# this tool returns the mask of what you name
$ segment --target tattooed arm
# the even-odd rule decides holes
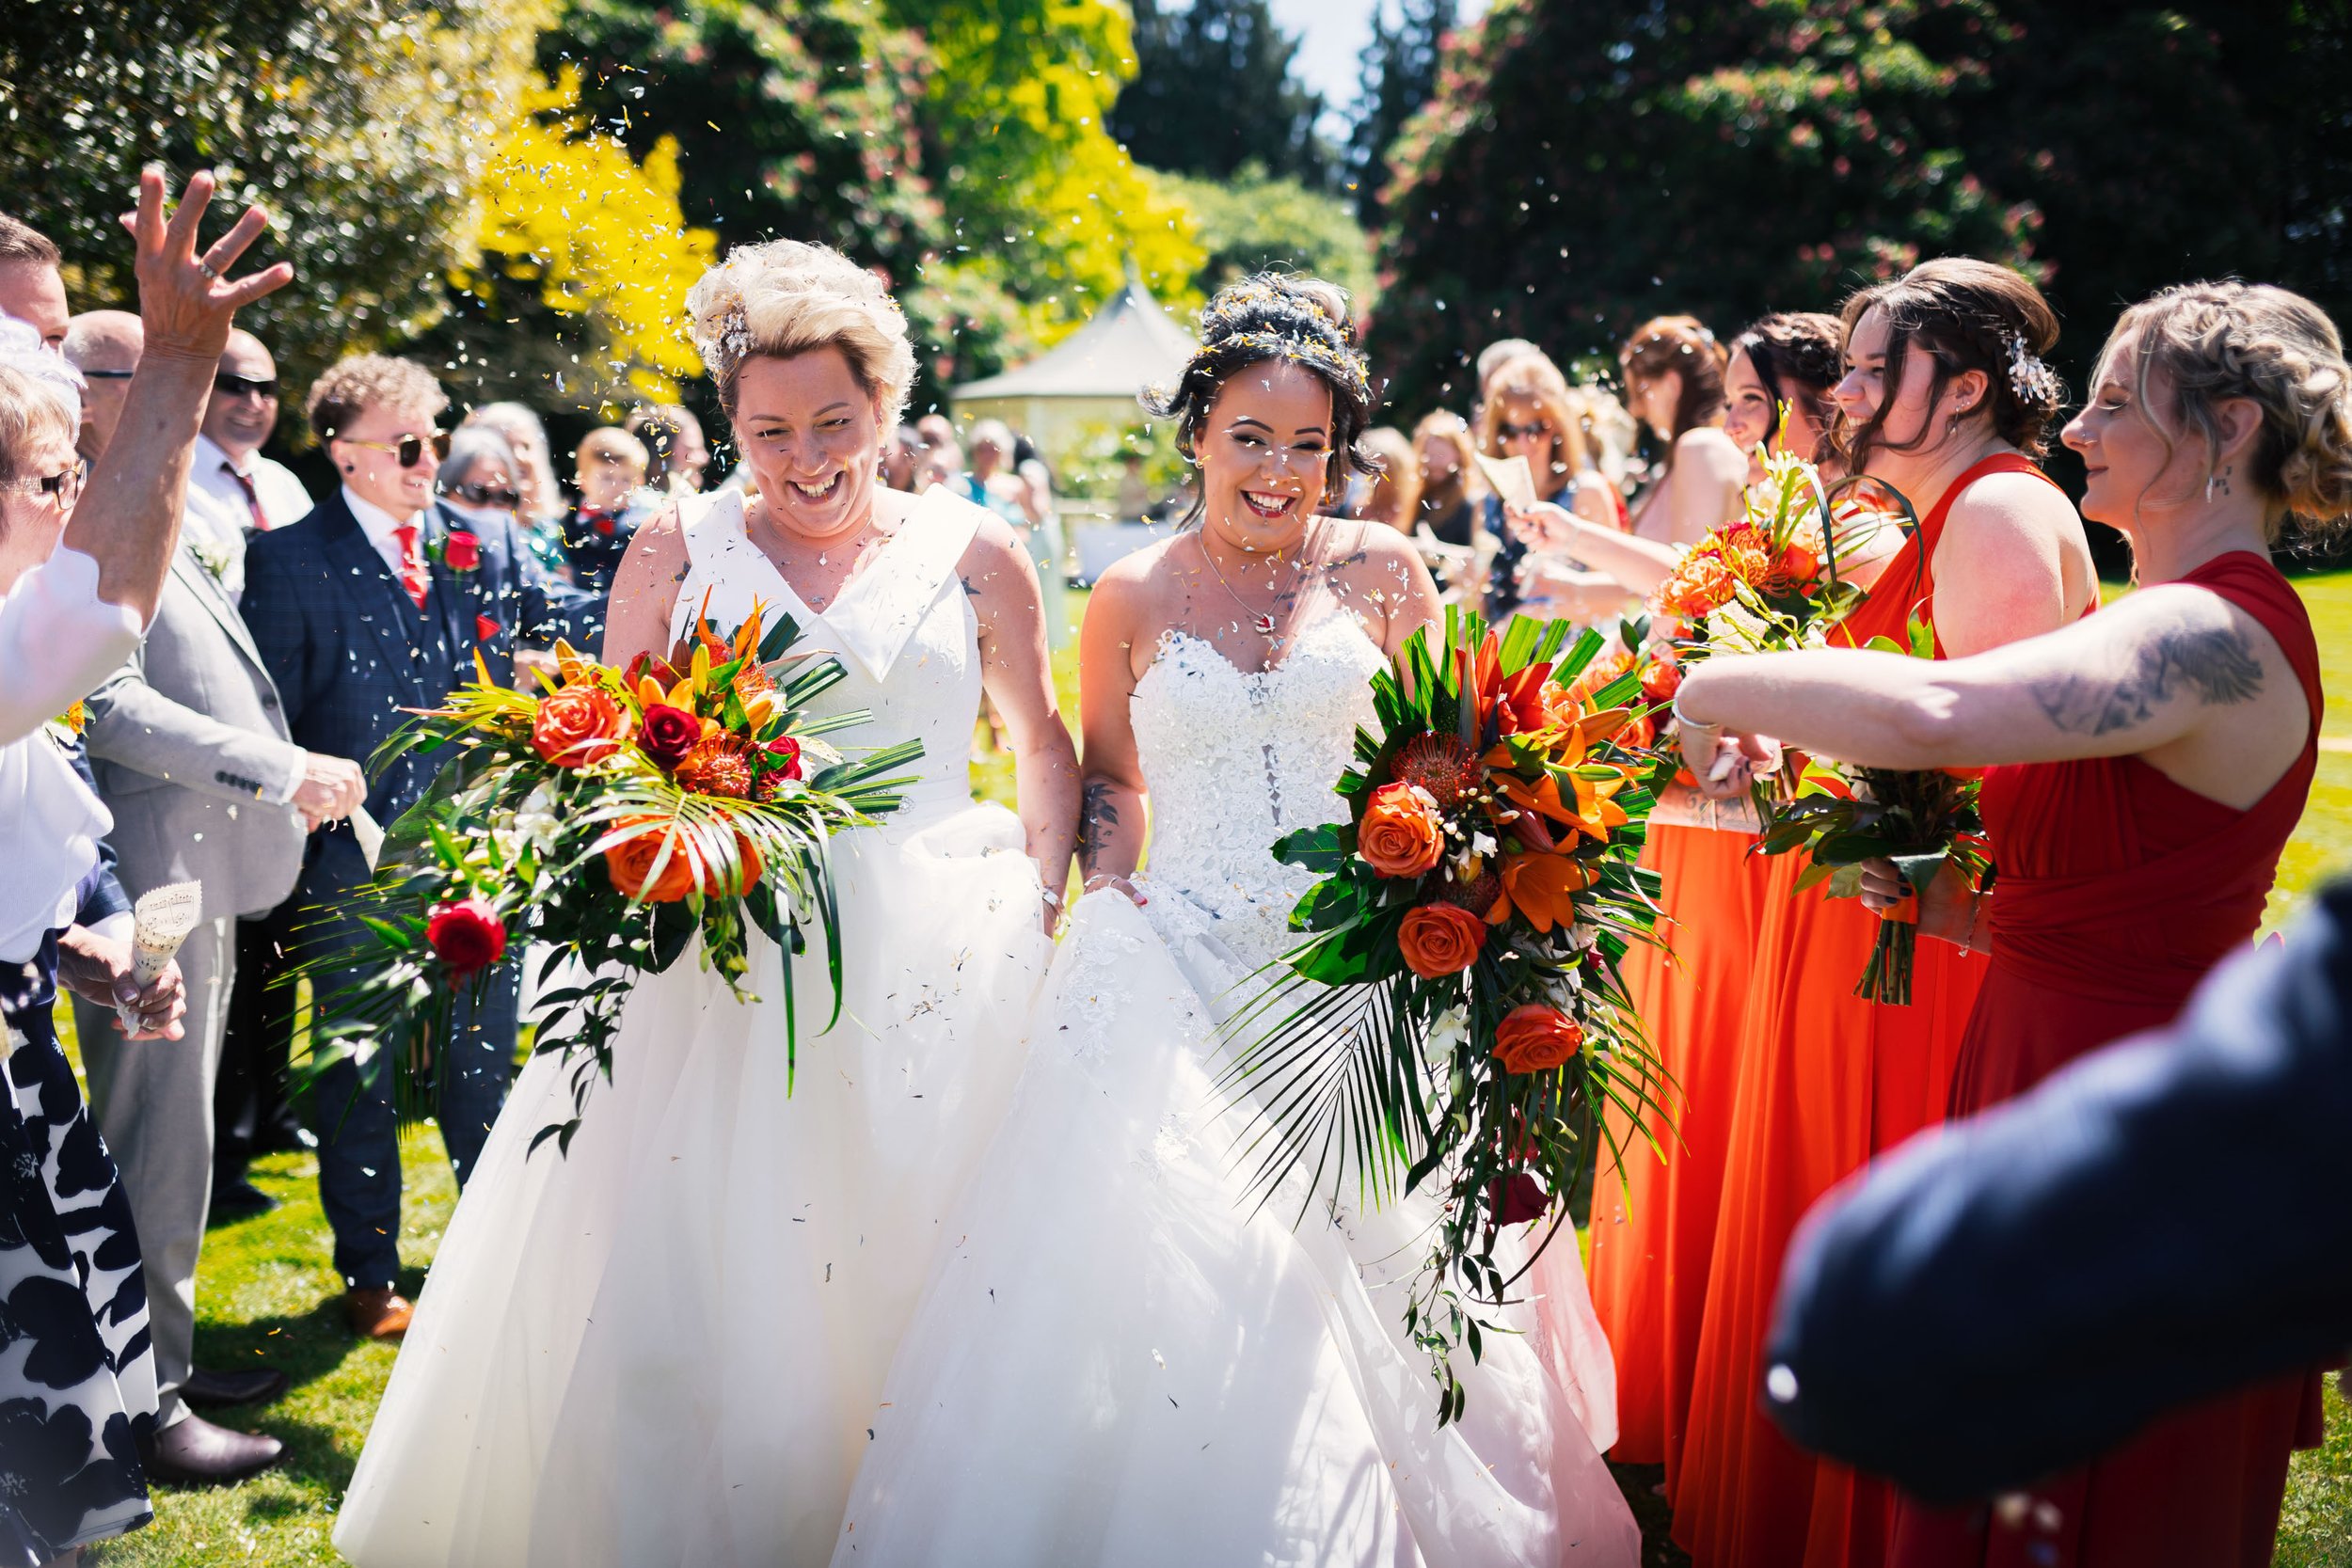
[[[1068,877],[1078,807],[1078,771],[1071,736],[1059,711],[1052,675],[1041,591],[1035,565],[1009,524],[993,517],[981,526],[959,566],[978,624],[984,689],[1003,720],[1015,758],[1016,798],[1027,850],[1037,864],[1042,888],[1049,897],[1043,919],[1048,933],[1055,928]]]
[[[1145,564],[1162,553],[1152,548],[1116,563],[1096,584],[1082,625],[1080,681],[1084,742],[1082,800],[1077,851],[1080,875],[1087,889],[1116,886],[1142,903],[1131,881],[1143,858],[1146,792],[1131,721],[1131,701],[1137,680],[1136,648],[1145,637],[1152,595]]]
[[[1687,676],[1677,703],[1687,724],[1772,735],[1807,750],[1865,765],[1911,768],[2138,755],[2185,787],[2238,809],[2251,805],[2293,765],[2310,732],[2304,691],[2271,636],[2253,618],[2206,590],[2177,584],[2145,589],[2069,627],[1963,658],[1930,661],[1880,653],[1836,650],[1714,660]]]

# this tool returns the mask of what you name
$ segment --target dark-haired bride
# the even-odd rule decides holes
[[[1269,853],[1282,832],[1341,816],[1334,787],[1372,711],[1367,678],[1438,614],[1438,594],[1410,542],[1390,530],[1322,515],[1343,487],[1374,401],[1336,288],[1263,276],[1223,291],[1202,314],[1202,347],[1155,405],[1200,471],[1197,526],[1119,563],[1098,584],[1083,627],[1084,780],[1080,857],[1088,886],[1048,982],[1013,1104],[959,1211],[886,1386],[834,1559],[835,1565],[1443,1564],[1636,1563],[1638,1532],[1598,1454],[1614,1418],[1606,1354],[1567,1242],[1543,1278],[1571,1310],[1518,1303],[1467,1376],[1467,1417],[1440,1430],[1435,1383],[1403,1329],[1404,1289],[1431,1214],[1412,1201],[1372,1212],[1328,1202],[1253,1205],[1234,1155],[1249,1123],[1218,1086],[1217,1024],[1250,990],[1247,977],[1295,942],[1286,919],[1307,879]],[[1150,802],[1151,868],[1139,875]]]

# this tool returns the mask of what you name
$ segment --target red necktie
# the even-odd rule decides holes
[[[402,560],[400,574],[402,584],[421,611],[425,608],[429,586],[429,578],[417,546],[419,530],[413,523],[395,527],[391,535],[400,547]]]
[[[254,530],[266,531],[270,526],[260,501],[256,485],[250,477],[238,471],[225,460],[221,467],[239,485],[246,498]]]

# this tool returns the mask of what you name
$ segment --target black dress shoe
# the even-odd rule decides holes
[[[194,1368],[181,1386],[180,1393],[188,1405],[199,1407],[220,1407],[270,1402],[283,1395],[290,1385],[287,1375],[280,1370],[266,1368],[237,1371],[223,1371]]]
[[[149,1479],[179,1484],[224,1484],[242,1481],[282,1461],[285,1447],[278,1438],[232,1431],[193,1415],[139,1441],[141,1456]]]
[[[211,1200],[210,1220],[214,1223],[245,1219],[267,1213],[278,1208],[279,1202],[246,1180],[242,1179],[232,1183],[215,1185]]]

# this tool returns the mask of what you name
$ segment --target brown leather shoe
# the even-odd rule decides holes
[[[379,1339],[397,1339],[403,1337],[409,1326],[413,1316],[413,1305],[389,1287],[351,1290],[345,1293],[344,1306],[347,1320],[354,1332],[363,1337]]]
[[[191,1415],[140,1442],[141,1458],[150,1479],[178,1484],[221,1484],[237,1482],[281,1462],[286,1449],[276,1437],[232,1431]]]

